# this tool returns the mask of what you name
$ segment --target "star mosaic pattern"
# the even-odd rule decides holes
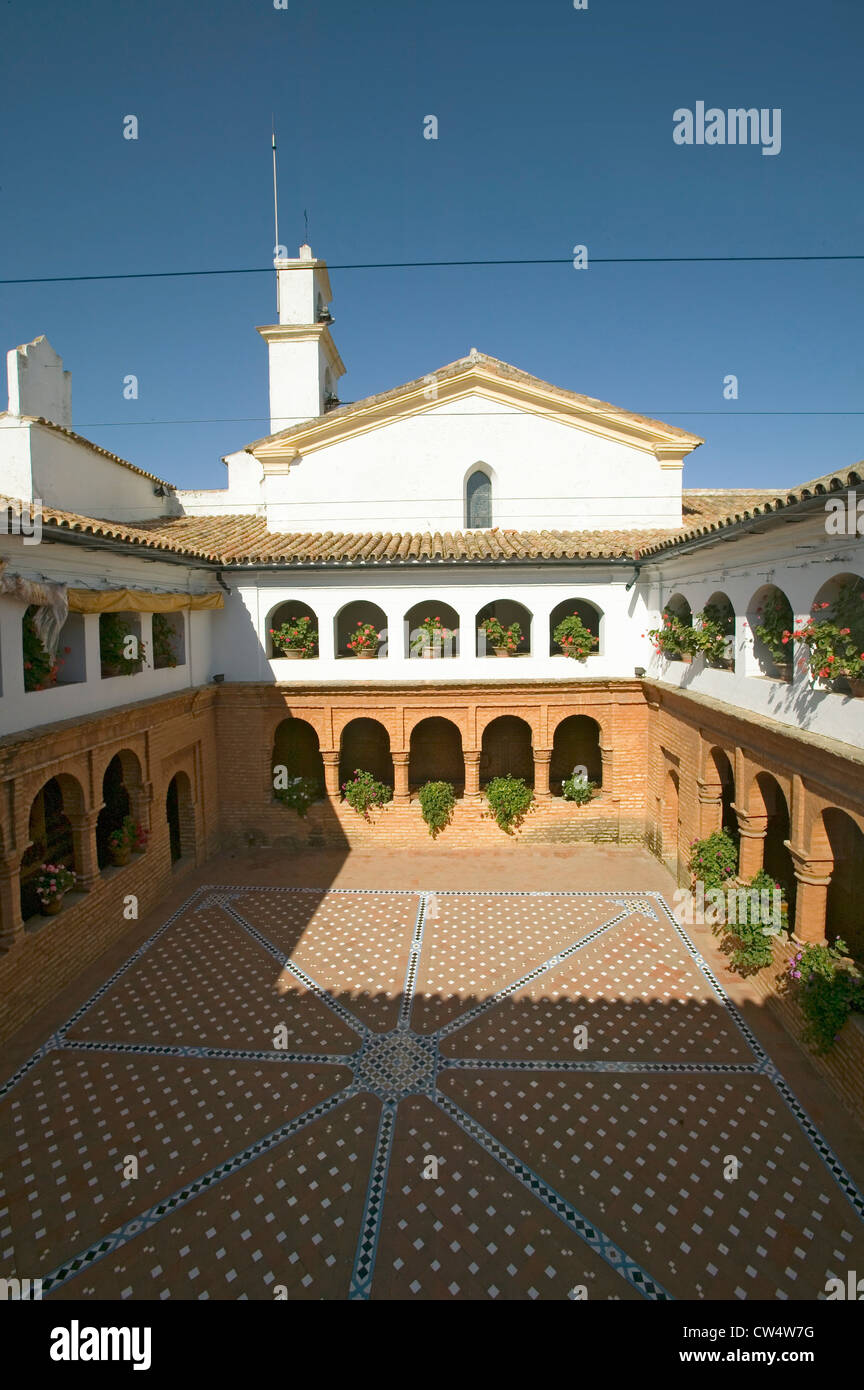
[[[213,886],[200,889],[0,1089],[0,1276],[42,1281],[43,1299],[749,1299],[810,1300],[824,1297],[826,1281],[864,1268],[864,1200],[658,893],[317,890]]]

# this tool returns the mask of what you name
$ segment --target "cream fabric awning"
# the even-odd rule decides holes
[[[68,604],[70,612],[88,613],[129,612],[173,612],[189,609],[193,610],[220,609],[224,607],[224,596],[220,592],[196,595],[181,592],[173,593],[160,593],[123,589],[94,591],[84,589],[68,588]]]

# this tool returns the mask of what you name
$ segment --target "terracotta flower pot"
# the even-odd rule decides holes
[[[374,659],[377,655],[377,649],[371,649],[367,648],[356,651],[354,654],[357,659]]]
[[[47,902],[40,903],[40,915],[49,916],[57,915],[62,909],[62,895]]]
[[[853,677],[849,676],[848,681],[850,691],[853,697],[860,698],[864,698],[864,677]]]
[[[691,664],[693,659],[692,654],[690,653],[684,653],[679,655],[676,657],[671,658],[680,660],[683,664]]]
[[[109,847],[109,851],[112,863],[116,866],[123,866],[129,862],[131,855],[131,847],[127,845],[120,849]]]
[[[792,680],[792,662],[787,663],[775,663],[776,667],[777,678],[789,682]]]
[[[287,649],[279,653],[279,657],[291,660],[298,660],[304,658],[305,654],[302,650],[296,649]]]
[[[421,648],[420,653],[421,658],[426,659],[433,659],[438,658],[440,654],[440,650],[433,646],[425,646]]]
[[[516,654],[507,647],[495,646],[493,649],[495,656],[501,658],[507,658]]]

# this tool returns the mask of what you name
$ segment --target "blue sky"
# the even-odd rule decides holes
[[[269,0],[210,0],[206,5],[0,0],[0,274],[2,278],[265,266],[272,259],[271,112],[277,117],[280,169],[280,239],[295,253],[308,209],[312,249],[331,263],[567,256],[578,242],[596,256],[838,254],[864,251],[861,72],[864,20],[862,0],[653,0],[590,0],[587,11],[574,11],[571,0],[441,0],[434,6],[402,1],[292,0],[283,12]],[[340,395],[351,401],[426,373],[476,347],[555,383],[668,421],[707,437],[684,469],[688,486],[787,486],[864,457],[864,414],[794,415],[864,410],[864,262],[479,268],[332,271],[335,340],[348,370]],[[224,486],[222,455],[267,432],[266,348],[254,328],[275,319],[273,275],[0,287],[0,347],[46,334],[73,373],[73,424],[94,440],[181,486]],[[772,158],[756,147],[675,145],[672,112],[701,100],[709,106],[782,109],[782,149]],[[139,140],[122,139],[123,116],[139,118]],[[123,377],[139,377],[139,400],[123,400]],[[423,117],[438,116],[439,140],[423,139]],[[723,400],[723,379],[739,378],[739,400]]]

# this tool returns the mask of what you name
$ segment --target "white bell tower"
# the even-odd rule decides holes
[[[337,384],[346,371],[330,333],[331,318],[329,307],[331,292],[326,262],[315,259],[309,245],[303,244],[296,259],[276,259],[278,323],[256,329],[268,344],[271,434],[324,414],[338,402]]]

